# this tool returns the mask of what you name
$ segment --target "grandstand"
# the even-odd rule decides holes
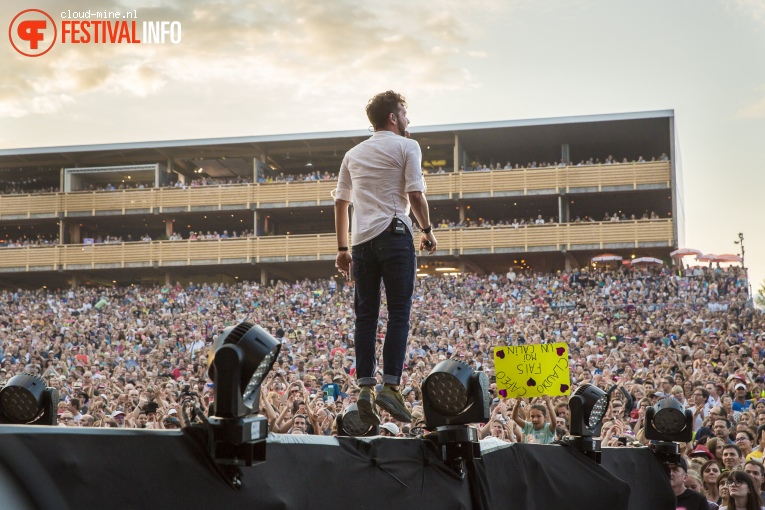
[[[370,135],[362,131],[0,150],[0,274],[6,287],[149,284],[182,281],[221,281],[320,278],[334,276],[335,240],[331,192],[344,152]],[[432,256],[420,254],[420,272],[505,272],[510,267],[547,271],[587,266],[592,256],[608,251],[624,258],[650,256],[668,260],[668,254],[683,242],[682,188],[676,154],[673,110],[648,112],[421,127],[410,130],[421,146],[432,218],[437,227],[439,250]]]

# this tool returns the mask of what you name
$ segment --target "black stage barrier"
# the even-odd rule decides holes
[[[673,510],[676,506],[676,499],[670,485],[668,477],[662,465],[648,448],[602,448],[601,466],[615,476],[629,482],[631,489],[629,510],[638,510],[654,508],[658,510],[666,509]]]
[[[657,510],[664,506],[648,506],[627,484],[609,472],[638,479],[642,491],[665,491],[669,487],[650,451],[624,450],[603,453],[605,470],[568,446],[516,445],[488,451],[471,467],[472,476],[463,480],[441,462],[433,445],[425,440],[389,438],[341,438],[271,435],[267,448],[267,462],[243,469],[243,487],[234,490],[218,473],[199,444],[182,432],[115,429],[86,429],[32,426],[0,426],[0,509],[72,510],[77,509],[213,509],[236,508],[269,509],[473,509],[512,509]],[[618,461],[619,469],[611,467]]]

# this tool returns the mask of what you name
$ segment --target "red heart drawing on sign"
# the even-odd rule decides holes
[[[560,390],[563,394],[564,393],[569,390],[569,385],[565,384],[561,384],[560,386]]]
[[[503,359],[504,359],[505,355],[504,351],[500,349],[495,353],[498,358]]]
[[[527,386],[534,386],[536,385],[536,381],[532,378],[530,378],[527,382]]]
[[[565,352],[565,348],[563,347],[558,347],[556,350],[558,356],[562,356]]]
[[[507,390],[503,389],[498,391],[500,392],[499,393],[502,398],[507,398]]]

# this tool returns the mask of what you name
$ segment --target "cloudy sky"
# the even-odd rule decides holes
[[[393,88],[407,95],[411,122],[423,125],[667,109],[675,109],[685,186],[686,245],[714,253],[734,253],[737,233],[743,231],[755,289],[765,277],[765,232],[760,214],[765,193],[765,159],[755,152],[765,141],[765,0],[545,0],[434,0],[373,2],[354,0],[273,0],[268,2],[179,0],[69,0],[41,0],[33,6],[51,14],[59,23],[61,10],[137,10],[138,21],[181,21],[184,37],[179,45],[58,45],[38,59],[19,56],[9,44],[0,45],[0,148],[5,148],[362,129],[368,125],[362,106],[377,91]],[[0,7],[4,27],[22,9],[4,1]]]

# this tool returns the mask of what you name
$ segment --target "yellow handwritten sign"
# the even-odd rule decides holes
[[[566,343],[556,343],[498,347],[494,348],[494,361],[497,386],[501,397],[533,397],[545,395],[550,396],[568,395],[570,391],[570,376],[568,360],[568,347]]]

